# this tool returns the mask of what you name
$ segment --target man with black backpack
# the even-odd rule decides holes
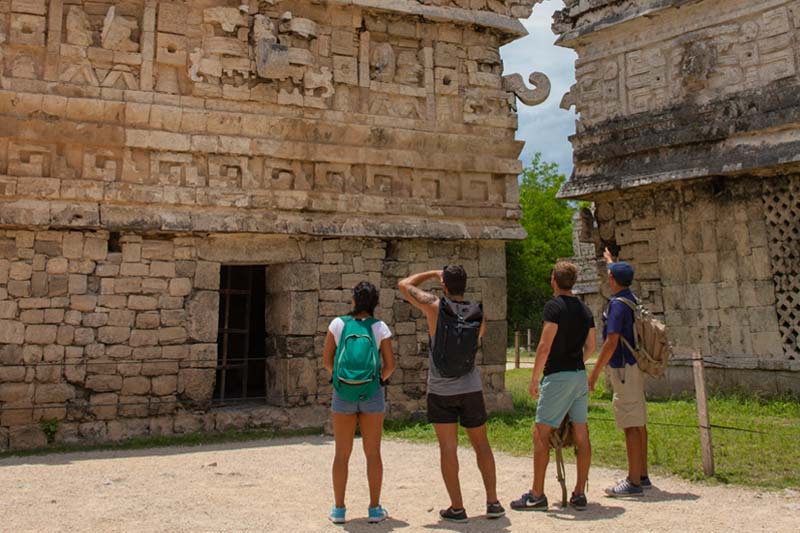
[[[608,374],[613,391],[612,406],[617,426],[625,432],[629,476],[604,491],[608,497],[637,497],[643,495],[643,490],[653,487],[648,475],[647,454],[647,420],[644,387],[644,375],[631,348],[637,344],[635,338],[635,310],[638,300],[630,288],[634,279],[634,268],[626,262],[614,262],[610,251],[606,249],[604,255],[608,270],[608,280],[612,293],[609,303],[603,315],[604,323],[604,343],[589,381],[590,389],[594,390],[595,384],[605,366],[609,366]]]
[[[442,475],[451,501],[450,507],[439,512],[443,519],[456,522],[465,522],[469,519],[464,508],[458,473],[458,424],[464,427],[475,451],[486,492],[487,518],[499,518],[506,513],[497,497],[495,462],[486,431],[487,414],[484,402],[480,373],[475,364],[475,359],[485,328],[482,305],[464,301],[468,275],[461,265],[450,265],[439,271],[432,271],[413,275],[399,282],[398,287],[405,300],[423,312],[427,319],[430,342],[427,405],[428,419],[434,426],[439,443]],[[418,287],[429,280],[439,280],[445,296],[440,298]]]

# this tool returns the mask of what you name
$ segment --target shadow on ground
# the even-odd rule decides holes
[[[189,445],[168,445],[157,447],[137,449],[114,448],[83,451],[55,451],[41,455],[19,456],[11,456],[0,460],[0,467],[6,466],[29,465],[64,465],[87,460],[105,460],[123,458],[148,457],[162,457],[196,453],[217,452],[278,447],[288,445],[304,444],[316,446],[325,445],[333,441],[332,437],[321,435],[309,435],[309,436],[266,438],[245,441]]]

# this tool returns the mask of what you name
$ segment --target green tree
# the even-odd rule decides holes
[[[550,281],[552,267],[557,259],[573,256],[572,229],[572,218],[575,208],[570,202],[555,198],[566,178],[559,170],[557,164],[543,161],[541,153],[536,153],[532,162],[523,172],[520,188],[520,201],[522,209],[521,224],[528,234],[525,240],[512,242],[507,245],[508,317],[510,336],[515,329],[531,328],[537,338],[542,326],[541,312],[545,302],[552,296]]]

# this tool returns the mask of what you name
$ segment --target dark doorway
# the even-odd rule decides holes
[[[265,343],[266,339],[265,322],[266,271],[264,266],[221,266],[219,330],[218,341],[218,362],[214,398],[219,400],[232,399],[264,399],[266,395]]]

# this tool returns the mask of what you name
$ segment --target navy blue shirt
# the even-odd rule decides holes
[[[615,298],[621,297],[636,302],[638,301],[630,289],[625,289],[611,296],[611,300],[603,315],[604,321],[603,338],[606,339],[609,334],[619,334],[627,340],[632,346],[634,343],[634,335],[633,331],[634,319],[633,311],[623,302],[612,300]],[[609,366],[613,368],[623,368],[627,365],[632,365],[636,364],[636,359],[624,343],[620,340],[614,353],[609,362]]]

